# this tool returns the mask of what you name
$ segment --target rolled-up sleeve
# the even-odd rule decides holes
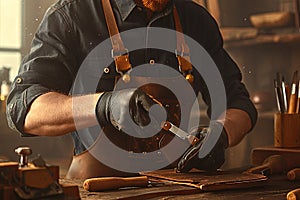
[[[32,135],[24,132],[23,128],[26,116],[32,102],[41,95],[51,91],[55,91],[67,94],[71,87],[76,71],[75,67],[76,65],[75,52],[71,51],[72,47],[71,43],[72,37],[72,30],[66,19],[58,9],[52,6],[46,13],[44,18],[38,29],[32,42],[31,52],[23,59],[18,74],[13,81],[10,93],[7,100],[7,107],[6,114],[9,127],[17,131],[23,136],[30,136]]]

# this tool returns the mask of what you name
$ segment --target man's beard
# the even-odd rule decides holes
[[[142,6],[152,11],[153,12],[158,12],[163,10],[170,1],[171,0],[134,0],[137,4],[138,5]]]

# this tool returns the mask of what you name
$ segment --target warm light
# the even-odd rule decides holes
[[[254,104],[255,103],[259,103],[260,101],[260,97],[258,96],[254,96],[253,99]]]

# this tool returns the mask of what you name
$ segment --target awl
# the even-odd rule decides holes
[[[199,140],[200,139],[195,136],[187,133],[181,129],[170,122],[166,121],[162,123],[162,127],[164,130],[172,132],[174,134],[180,138],[184,140],[186,139],[188,140],[190,144],[194,145],[195,144],[199,141]]]

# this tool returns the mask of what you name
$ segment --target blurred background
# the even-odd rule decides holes
[[[226,49],[239,66],[242,72],[244,81],[259,112],[259,118],[256,126],[250,134],[237,146],[227,151],[227,159],[223,169],[241,167],[251,165],[251,150],[256,147],[273,145],[273,115],[277,111],[273,83],[277,71],[285,77],[287,82],[291,83],[292,75],[295,70],[299,70],[300,59],[299,54],[300,46],[299,21],[298,10],[293,0],[194,0],[198,3],[206,7],[215,18],[221,29],[224,40],[224,45]],[[8,128],[5,115],[5,99],[7,88],[16,75],[22,58],[29,52],[31,41],[37,27],[41,21],[46,10],[56,0],[0,0],[0,83],[2,83],[1,92],[0,127],[0,158],[12,160],[17,160],[17,155],[13,152],[17,146],[30,146],[33,150],[33,157],[40,153],[49,164],[60,164],[63,173],[67,169],[72,157],[73,144],[69,135],[55,138],[47,137],[22,138],[16,133]],[[262,23],[255,21],[257,15],[275,13],[282,18]],[[203,123],[208,119],[203,118]]]

